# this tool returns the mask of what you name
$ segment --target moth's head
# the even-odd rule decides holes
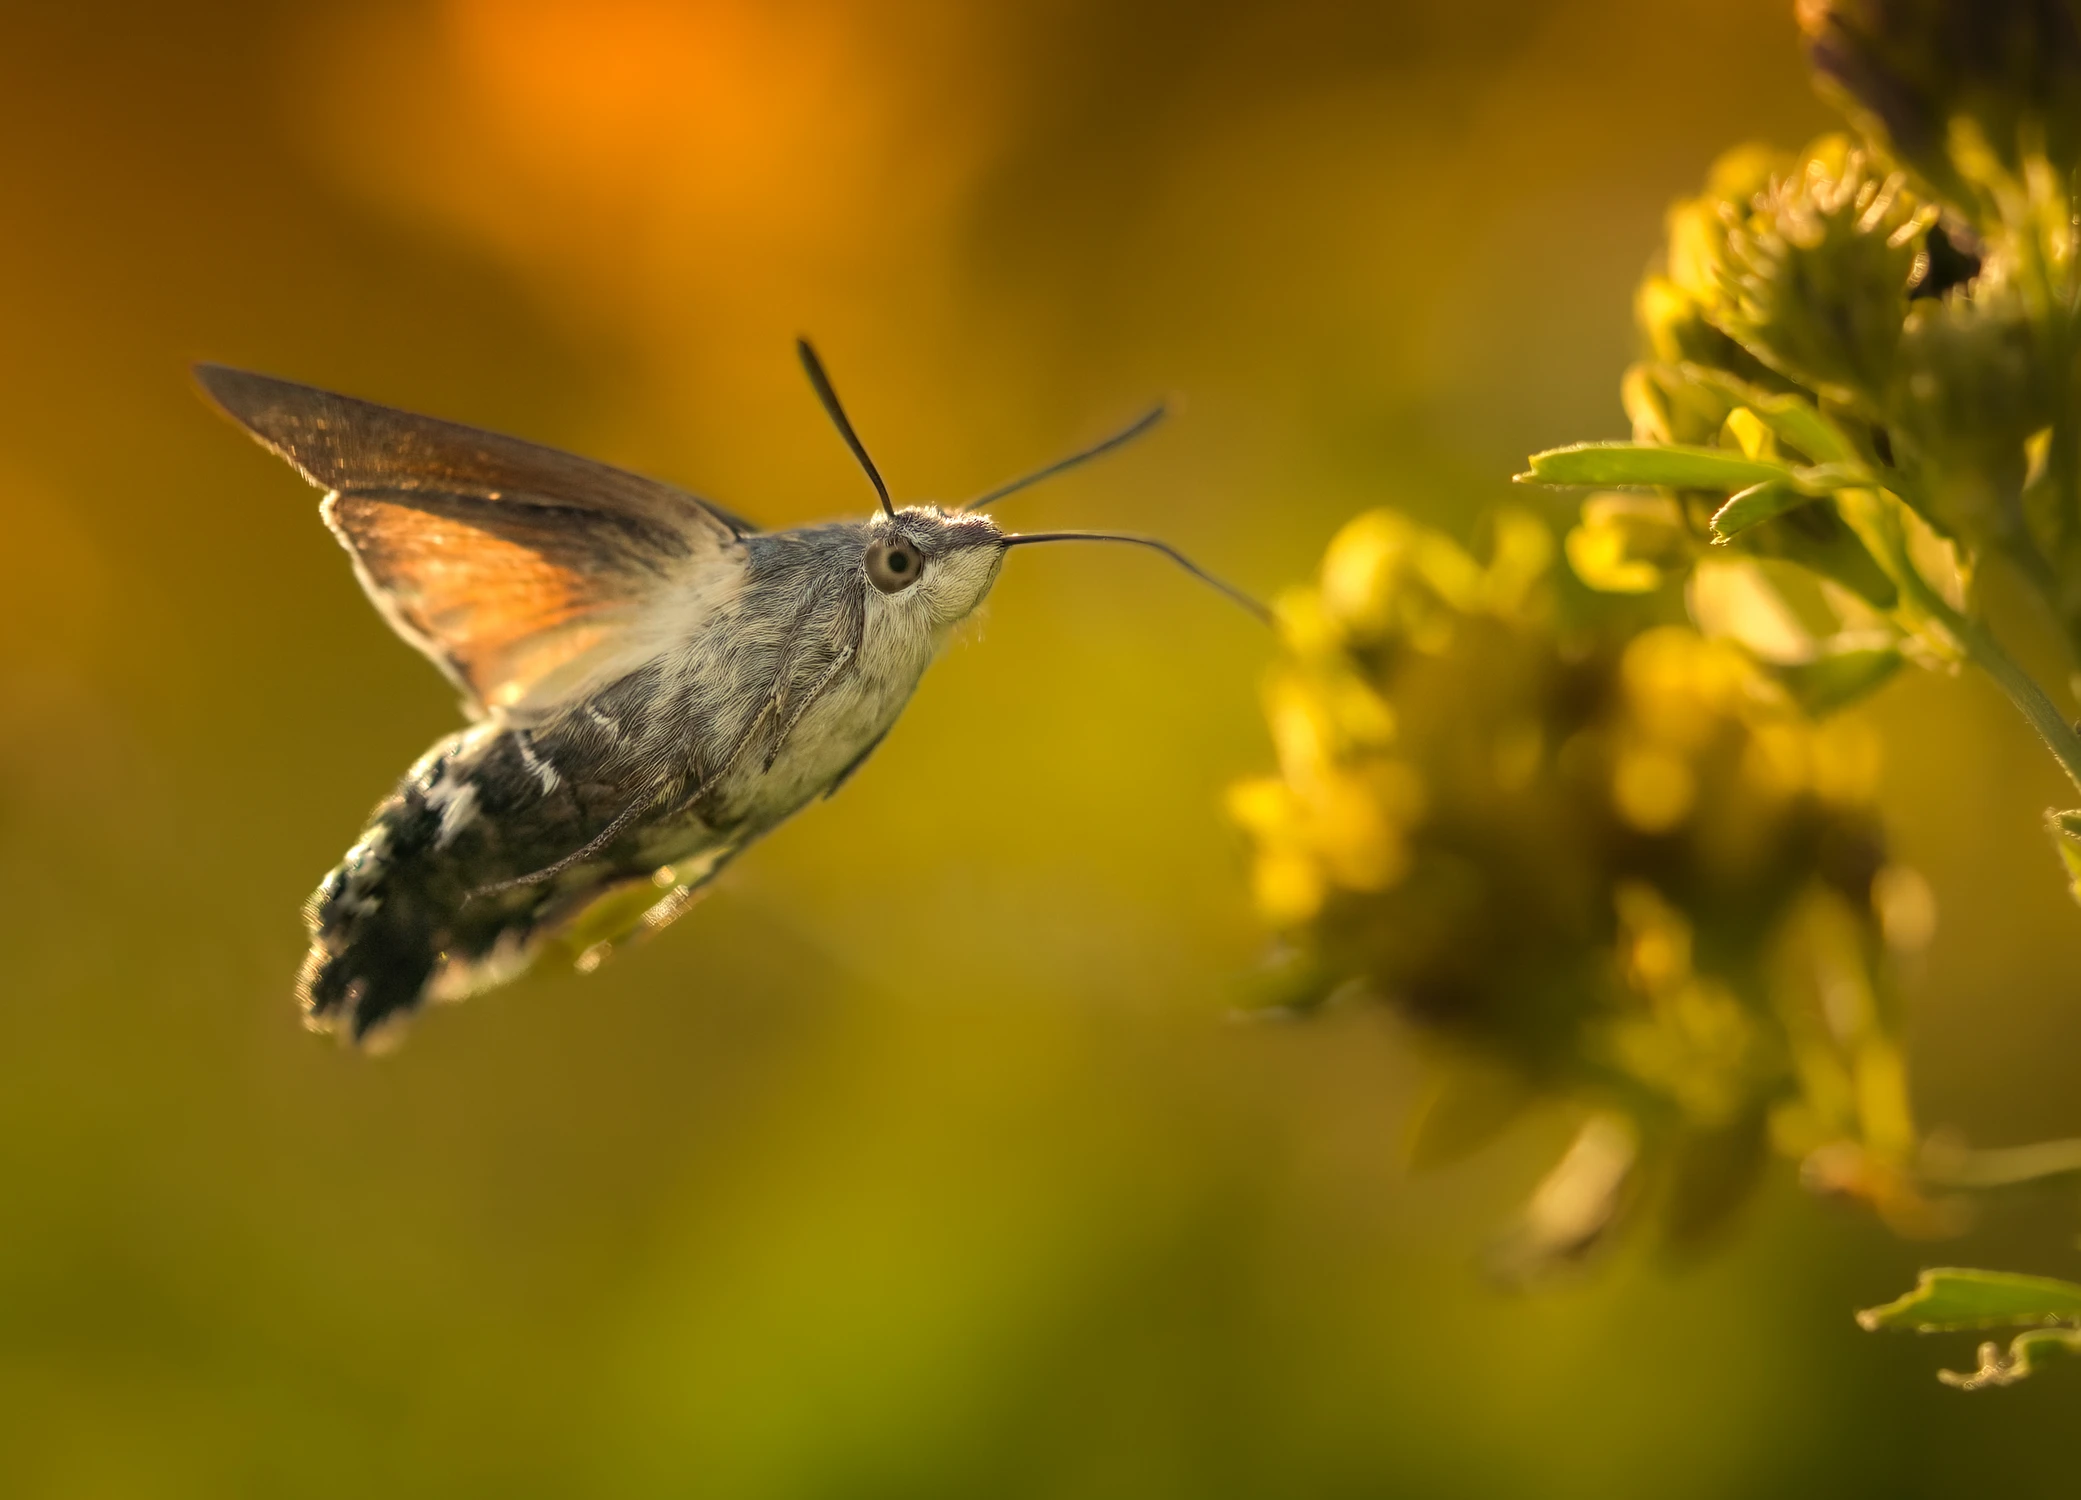
[[[895,507],[887,486],[845,413],[818,356],[805,338],[796,340],[798,353],[815,392],[876,492],[882,510],[868,525],[861,564],[869,583],[886,598],[923,614],[934,628],[945,629],[977,608],[993,584],[1005,551],[1014,546],[1067,541],[1097,541],[1125,543],[1158,550],[1269,625],[1272,613],[1254,599],[1201,569],[1167,543],[1152,538],[1114,532],[1062,531],[1006,534],[978,509],[1111,450],[1150,429],[1165,413],[1160,405],[1116,435],[991,491],[955,511],[932,506]]]
[[[1004,555],[1005,535],[988,516],[944,510],[936,506],[920,505],[873,517],[867,527],[861,567],[870,586],[894,605],[921,612],[934,628],[945,628],[959,622],[979,606],[994,583]]]

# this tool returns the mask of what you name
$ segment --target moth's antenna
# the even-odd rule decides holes
[[[1265,624],[1270,625],[1275,621],[1272,611],[1250,595],[1201,568],[1172,546],[1158,539],[1126,533],[1075,530],[1008,535],[1001,542],[1006,547],[1042,543],[1074,541],[1092,541],[1122,543],[1146,547],[1163,553],[1186,571],[1225,595]]]
[[[1159,403],[1127,427],[1097,443],[1013,481],[993,489],[959,507],[961,511],[972,511],[1096,458],[1137,438],[1161,421],[1167,414],[1166,405]]]
[[[826,411],[875,488],[884,513],[893,519],[895,512],[888,489],[848,418],[817,354],[806,338],[797,337],[797,351],[812,386]]]

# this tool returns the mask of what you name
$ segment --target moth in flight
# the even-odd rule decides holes
[[[734,856],[815,798],[833,794],[881,742],[951,630],[982,603],[1012,547],[1076,539],[1125,542],[1156,549],[1263,617],[1263,608],[1153,538],[1101,532],[1006,533],[979,508],[1129,441],[1161,417],[1161,406],[1115,436],[959,507],[895,506],[806,340],[797,349],[819,397],[874,488],[880,508],[867,519],[767,531],[675,487],[554,449],[219,365],[198,365],[197,380],[219,407],[326,494],[320,509],[379,613],[461,689],[471,725],[436,742],[407,773],[305,908],[312,942],[296,986],[309,1025],[364,1044],[386,1037],[425,1001],[462,999],[518,977],[552,945],[590,969],[621,939],[668,925]]]

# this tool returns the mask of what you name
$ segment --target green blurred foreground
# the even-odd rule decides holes
[[[1642,1238],[1539,1296],[1498,1296],[1473,1263],[1570,1138],[1575,1116],[1548,1106],[1458,1166],[1411,1178],[1400,1163],[1421,1066],[1393,1021],[1337,1006],[1306,1026],[1226,1021],[1260,974],[1250,843],[1223,816],[1225,788],[1275,763],[1258,700],[1274,645],[1239,614],[1141,557],[1035,549],[855,784],[762,847],[668,937],[605,968],[426,1017],[402,1053],[372,1065],[298,1031],[289,999],[302,897],[394,775],[455,718],[450,695],[368,610],[302,487],[193,400],[184,362],[213,356],[528,435],[680,480],[769,524],[863,509],[867,498],[792,368],[790,337],[815,332],[899,495],[956,498],[1098,433],[1163,390],[1190,397],[1182,421],[1105,469],[1021,499],[1036,521],[1158,531],[1265,596],[1305,576],[1349,517],[1387,504],[1489,556],[1473,531],[1527,451],[1626,430],[1611,388],[1633,351],[1627,312],[1665,211],[1730,139],[1797,143],[1826,128],[1783,4],[1008,7],[454,3],[14,13],[1,52],[0,513],[12,565],[0,601],[0,1203],[0,1494],[21,1495],[1912,1495],[2047,1488],[2068,1381],[1966,1398],[1931,1381],[1929,1347],[1862,1335],[1848,1316],[1909,1286],[1924,1252],[1772,1175],[1714,1241],[1671,1259]],[[1898,976],[1917,1120],[1988,1145],[2081,1132],[2071,1087],[2081,928],[2028,811],[2060,799],[2058,772],[1991,689],[1904,673],[1863,712],[1889,753],[1875,786],[1893,854],[1935,887],[1935,938]],[[2067,1196],[2001,1202],[1945,1258],[2057,1269],[2075,1227]],[[2014,647],[2049,681],[2053,641],[2018,619]]]

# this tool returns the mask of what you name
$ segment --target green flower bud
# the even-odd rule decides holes
[[[1704,194],[1680,201],[1669,210],[1666,227],[1665,274],[1646,277],[1636,298],[1635,314],[1650,356],[1663,364],[1694,364],[1725,371],[1745,380],[1767,384],[1782,383],[1721,327],[1719,317],[1727,303],[1724,274],[1729,229],[1747,213],[1752,202],[1776,177],[1794,169],[1793,159],[1753,144],[1725,153],[1710,169]]]
[[[1971,296],[1916,301],[1903,330],[1888,415],[1897,446],[1911,448],[1930,489],[1929,503],[1938,520],[1951,531],[1985,544],[1997,541],[2026,475],[2026,440],[2052,421],[2053,411],[2030,322],[2020,299],[1997,279],[1982,277]]]
[[[1818,143],[1793,175],[1777,178],[1753,200],[1750,213],[1728,224],[1723,260],[1719,264],[1723,300],[1715,311],[1717,325],[1777,372],[1839,404],[1870,411],[1880,408],[1889,385],[1912,286],[1925,266],[1921,242],[1937,213],[1909,192],[1904,175],[1835,139]]]

